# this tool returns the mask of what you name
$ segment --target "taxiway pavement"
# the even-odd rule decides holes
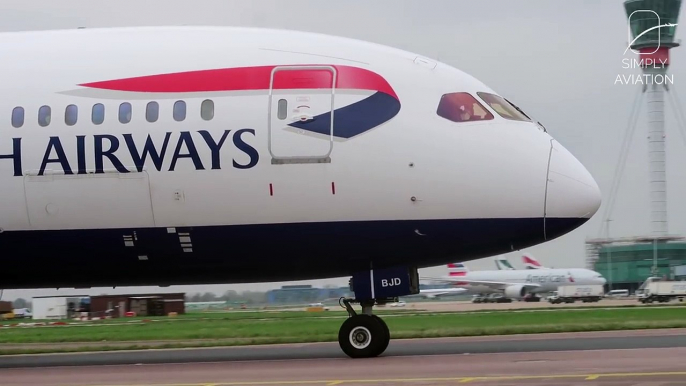
[[[686,348],[571,351],[501,353],[391,356],[359,360],[341,358],[218,362],[202,363],[131,365],[15,369],[0,370],[3,386],[39,385],[44,386],[139,386],[146,385],[169,386],[211,386],[304,385],[323,386],[346,385],[364,386],[379,385],[431,385],[442,386],[462,384],[481,386],[537,385],[554,386],[598,385],[617,386],[668,386],[686,385],[686,372],[683,368],[681,359],[686,355]]]
[[[686,354],[686,329],[626,331],[403,340],[394,340],[382,357],[368,359],[349,359],[342,354],[336,343],[297,344],[222,348],[136,351],[103,353],[0,356],[0,383],[4,386],[34,385],[55,386],[156,385],[160,386],[325,385],[452,385],[464,383],[474,385],[606,385],[611,386],[658,385],[686,385],[686,373],[681,360]]]

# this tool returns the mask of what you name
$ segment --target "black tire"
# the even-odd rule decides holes
[[[378,355],[385,343],[386,336],[383,325],[375,317],[368,315],[357,315],[347,319],[340,328],[338,336],[339,345],[344,353],[352,358],[365,358],[374,357]]]
[[[384,340],[379,348],[379,352],[374,356],[377,356],[383,354],[387,348],[389,344],[390,340],[390,331],[387,325],[384,320],[379,317],[375,315],[373,315],[373,319],[374,318],[381,324],[384,334]]]

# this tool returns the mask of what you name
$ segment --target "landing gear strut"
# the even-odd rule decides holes
[[[339,304],[347,310],[349,316],[339,330],[338,339],[340,347],[351,358],[364,358],[375,357],[383,353],[388,347],[390,340],[390,334],[389,329],[384,321],[372,313],[373,306],[397,301],[398,297],[419,293],[419,279],[417,267],[391,267],[379,269],[371,269],[353,273],[349,285],[354,298],[341,298]],[[361,305],[362,311],[359,315],[350,304],[356,303]]]
[[[348,312],[349,318],[344,322],[339,331],[338,338],[339,344],[344,353],[353,358],[362,358],[375,357],[383,353],[386,349],[390,341],[390,332],[385,322],[379,317],[372,314],[372,308],[375,302],[374,300],[370,300],[361,302],[362,310],[362,314],[357,314],[350,304],[355,300],[342,298],[340,302]]]

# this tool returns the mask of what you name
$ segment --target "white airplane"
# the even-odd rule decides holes
[[[468,292],[468,290],[463,288],[446,288],[442,289],[428,289],[420,290],[419,295],[428,298],[433,298],[445,296],[455,295],[462,294]]]
[[[558,269],[546,269],[536,273],[529,269],[517,270],[497,270],[469,271],[467,267],[463,265],[461,271],[455,272],[452,265],[448,265],[450,273],[448,277],[431,279],[435,281],[452,283],[466,289],[470,292],[482,294],[491,293],[502,293],[505,297],[513,299],[523,299],[529,295],[556,291],[559,286],[570,285],[604,285],[607,281],[602,275],[594,271],[580,268]]]
[[[451,283],[451,288],[424,289],[420,289],[419,295],[412,295],[416,296],[428,298],[432,298],[446,296],[463,294],[469,291],[465,288],[454,287],[454,283]],[[462,263],[448,263],[450,277],[451,276],[458,275],[466,269],[465,265]]]
[[[0,33],[0,88],[0,245],[2,249],[2,288],[35,288],[271,282],[350,276],[355,296],[342,302],[350,315],[339,330],[339,345],[351,357],[375,357],[385,350],[391,337],[385,322],[371,313],[374,305],[419,292],[417,269],[497,255],[555,239],[586,223],[600,207],[600,189],[586,168],[539,124],[492,89],[459,69],[409,52],[356,40],[303,32],[225,27],[139,27]],[[359,315],[351,304],[361,304]]]

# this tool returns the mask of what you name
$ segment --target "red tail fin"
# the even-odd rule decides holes
[[[469,271],[467,267],[462,263],[451,263],[447,265],[449,272],[449,276],[452,277],[462,277],[466,276],[467,272]],[[468,284],[469,283],[463,282],[454,282],[453,285],[459,286]]]
[[[524,254],[523,256],[522,254],[522,260],[526,267],[530,269],[539,269],[544,268],[541,264],[541,263],[537,261],[534,257],[528,254]]]
[[[465,276],[468,271],[468,268],[462,263],[451,263],[447,265],[449,272],[449,276]]]

